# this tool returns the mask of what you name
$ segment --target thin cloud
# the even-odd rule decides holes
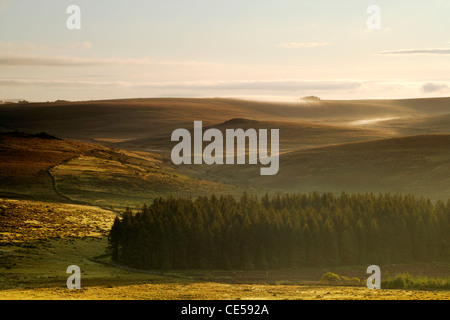
[[[95,88],[128,87],[132,84],[125,81],[84,81],[60,80],[28,79],[0,79],[0,86],[8,86],[12,87],[16,86],[21,87],[44,87],[51,88],[55,87],[74,88],[90,88],[97,87]]]
[[[21,44],[10,42],[4,42],[0,41],[0,50],[5,51],[29,51],[48,50],[49,48],[50,47],[40,45],[36,45],[31,43],[19,43]]]
[[[49,56],[27,55],[2,55],[0,58],[0,66],[40,66],[63,67],[76,67],[107,66],[121,65],[138,66],[152,65],[173,66],[196,66],[211,65],[211,63],[192,61],[153,61],[147,58],[135,59],[111,58],[104,59],[86,58],[81,58],[66,56]],[[87,47],[86,43],[84,46]]]
[[[115,61],[112,59],[107,60],[93,59],[80,58],[61,56],[54,56],[50,57],[46,56],[26,55],[2,55],[0,58],[0,66],[64,66],[69,67],[92,66],[109,65],[117,63],[123,63],[123,61]]]
[[[225,81],[209,83],[193,83],[192,85],[201,87],[207,89],[234,90],[252,90],[263,91],[267,90],[274,91],[286,91],[309,90],[345,90],[354,89],[360,86],[362,83],[355,81],[310,81],[291,79],[286,80],[262,81],[250,81],[246,80],[238,81]]]
[[[450,82],[436,82],[406,81],[401,79],[393,80],[381,80],[373,81],[350,79],[341,79],[332,81],[320,80],[288,80],[254,81],[249,80],[233,81],[190,81],[168,82],[133,81],[132,79],[80,79],[62,78],[58,79],[46,78],[14,78],[10,79],[2,77],[0,81],[0,88],[9,94],[13,92],[34,94],[38,93],[41,97],[36,99],[50,99],[51,94],[64,92],[71,99],[92,99],[96,97],[112,96],[117,97],[133,96],[196,97],[210,96],[235,97],[280,97],[289,98],[313,94],[321,97],[336,98],[342,97],[346,99],[350,96],[357,98],[379,97],[384,98],[388,96],[396,97],[422,97],[431,94],[444,94],[450,92]]]
[[[422,86],[422,91],[425,93],[441,92],[445,91],[449,91],[449,86],[446,84],[428,83],[427,83]]]
[[[49,87],[87,87],[91,88],[95,87],[104,88],[119,87],[123,88],[144,89],[184,90],[225,90],[240,91],[244,90],[249,91],[263,91],[294,92],[300,90],[322,91],[339,90],[351,90],[359,88],[363,82],[353,81],[315,81],[293,80],[257,81],[249,81],[245,80],[239,81],[206,81],[184,82],[141,82],[119,81],[85,81],[59,80],[37,79],[0,79],[0,85],[5,86],[26,86]]]
[[[403,49],[399,50],[389,51],[380,52],[379,54],[384,55],[449,55],[450,53],[450,48],[431,48],[427,49]]]
[[[4,42],[0,41],[0,49],[3,54],[17,55],[30,54],[37,55],[52,54],[50,53],[57,54],[58,50],[59,52],[64,51],[73,52],[74,50],[81,51],[87,50],[92,48],[93,44],[88,41],[82,42],[64,43],[56,44],[51,46],[45,45],[37,45],[33,43],[24,43]]]
[[[327,46],[331,44],[330,42],[306,42],[308,43],[302,42],[303,43],[290,42],[292,43],[288,43],[278,44],[277,47],[284,48],[312,48],[324,46]]]

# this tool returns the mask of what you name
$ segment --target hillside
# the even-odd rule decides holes
[[[399,118],[378,122],[368,127],[376,130],[390,130],[395,133],[399,135],[415,135],[419,134],[442,133],[450,133],[450,113],[445,113],[447,114],[442,114],[429,116],[417,117],[409,117]]]
[[[90,204],[113,209],[122,209],[128,205],[134,207],[150,201],[155,197],[173,194],[200,194],[206,190],[213,190],[227,192],[227,188],[217,183],[194,179],[177,173],[172,169],[164,165],[158,155],[142,152],[131,152],[80,142],[58,139],[50,136],[34,135],[18,133],[2,133],[0,137],[0,196],[12,198],[52,201],[69,203]]]
[[[224,181],[238,181],[245,185],[257,185],[285,191],[306,192],[314,191],[325,192],[329,191],[338,193],[342,191],[351,192],[389,192],[394,193],[398,192],[446,200],[450,192],[450,134],[432,134],[342,144],[295,151],[280,155],[280,168],[278,174],[274,176],[259,176],[259,166],[219,166],[211,167],[204,171],[205,175]]]
[[[252,129],[278,129],[280,133],[280,152],[286,152],[301,149],[340,143],[368,140],[387,137],[394,135],[387,130],[380,130],[365,128],[360,128],[348,125],[332,125],[312,123],[287,121],[273,121],[265,120],[259,121],[241,118],[233,118],[217,124],[207,125],[203,124],[203,131],[212,128],[220,130],[225,138],[226,129],[241,129],[245,130]],[[158,153],[166,158],[170,158],[170,153],[172,149],[178,142],[171,142],[170,134],[161,134],[139,139],[133,139],[122,142],[118,142],[111,144],[120,149],[135,150],[147,150]],[[193,135],[193,122],[184,127]],[[204,142],[205,147],[209,142]]]
[[[8,197],[93,204],[104,206],[122,207],[148,201],[157,196],[202,194],[206,192],[233,192],[236,187],[291,191],[404,192],[436,198],[447,198],[450,182],[447,177],[449,157],[447,135],[450,131],[450,98],[390,100],[369,100],[302,102],[294,103],[262,102],[219,98],[209,99],[159,98],[70,102],[32,103],[24,105],[13,104],[0,106],[0,130],[22,130],[26,132],[46,132],[67,140],[14,137],[1,137],[0,195]],[[171,163],[170,152],[176,143],[170,141],[171,132],[179,127],[192,131],[194,120],[203,120],[203,129],[217,128],[223,132],[229,128],[280,129],[280,170],[276,176],[262,178],[259,174],[259,166],[175,166]]]

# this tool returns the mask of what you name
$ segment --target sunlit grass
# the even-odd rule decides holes
[[[450,277],[444,278],[433,278],[426,276],[412,276],[407,273],[403,273],[392,277],[388,275],[383,279],[381,284],[382,288],[391,289],[403,289],[432,290],[450,290]]]

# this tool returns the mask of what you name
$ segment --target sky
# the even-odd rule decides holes
[[[412,98],[450,96],[450,0],[314,0],[132,0],[124,1],[102,0],[0,0],[0,100],[23,99],[34,101],[116,99],[121,98],[182,97],[228,97],[282,101],[297,101],[300,97],[314,95],[327,99],[343,99]],[[80,7],[80,29],[68,29],[67,20],[72,21],[73,15],[66,10],[71,4]],[[373,11],[367,9],[373,6],[379,7],[379,16]],[[379,25],[373,24],[378,16]]]

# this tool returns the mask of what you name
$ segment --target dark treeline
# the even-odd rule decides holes
[[[193,199],[179,198],[157,199],[149,206],[145,205],[137,214],[126,209],[121,219],[116,218],[109,237],[113,260],[135,267],[153,269],[211,268],[220,269],[253,269],[292,268],[304,266],[325,266],[411,262],[442,260],[450,260],[450,201],[433,203],[426,199],[400,195],[348,194],[342,193],[339,197],[330,193],[292,194],[258,197],[245,194],[238,200],[230,196],[212,196]]]

